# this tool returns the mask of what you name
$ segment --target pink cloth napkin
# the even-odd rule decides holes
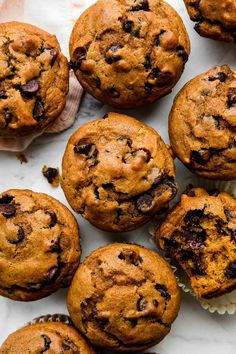
[[[32,0],[0,0],[0,22],[15,21],[19,21],[33,24],[57,36],[64,54],[69,57],[68,49],[69,45],[69,37],[75,21],[85,9],[95,1],[93,0],[42,0],[38,1]],[[46,129],[45,133],[57,133],[69,128],[74,123],[82,95],[82,88],[75,77],[74,73],[70,71],[70,76],[69,91],[65,108],[59,117]],[[0,150],[13,151],[23,151],[41,134],[33,134],[29,136],[13,139],[15,138],[6,138],[0,137]]]

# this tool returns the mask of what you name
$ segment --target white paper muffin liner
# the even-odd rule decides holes
[[[47,315],[43,315],[33,319],[33,320],[27,323],[27,325],[39,323],[56,322],[62,322],[68,325],[72,326],[73,324],[69,316],[68,315],[60,314],[52,314],[54,315],[49,314]]]
[[[171,259],[164,255],[164,257],[170,265],[174,272],[177,278],[178,283],[183,292],[187,293],[193,296],[201,304],[202,308],[212,313],[218,313],[219,315],[223,315],[227,314],[232,315],[236,313],[236,290],[218,297],[210,299],[201,299],[196,296],[191,287],[189,279],[187,275],[182,268],[178,265],[173,263]],[[189,176],[181,183],[182,187],[178,194],[179,196],[186,188],[190,183],[195,187],[201,187],[210,190],[217,189],[221,192],[226,192],[236,197],[236,181],[217,181],[207,180],[197,176]],[[149,232],[152,237],[148,241],[154,243],[154,237],[156,228],[160,225],[164,218],[167,213],[163,216],[158,216],[154,218],[149,227]],[[178,200],[178,198],[171,203],[171,206],[175,204]]]

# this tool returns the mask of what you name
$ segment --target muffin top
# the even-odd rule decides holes
[[[80,260],[80,249],[78,225],[71,212],[63,205],[60,202],[49,196],[41,193],[36,193],[29,190],[8,190],[0,195],[0,270],[0,295],[8,297],[15,300],[28,301],[36,300],[47,296],[61,287],[68,286]]]
[[[207,298],[216,297],[236,288],[236,199],[226,193],[221,193],[217,191],[208,192],[200,188],[192,188],[187,191],[187,194],[183,194],[180,201],[169,214],[166,219],[156,233],[156,238],[158,245],[180,264],[190,277],[191,285],[193,290],[198,297]]]
[[[83,337],[73,327],[62,322],[46,322],[44,323],[39,323],[27,325],[27,326],[18,330],[9,336],[0,348],[0,354],[34,354],[41,353],[66,354],[96,354],[91,347]]]
[[[33,132],[41,131],[47,127],[54,119],[58,117],[65,105],[68,88],[69,73],[67,60],[61,52],[59,44],[56,37],[34,26],[28,24],[15,22],[0,23],[0,136],[9,137],[14,137],[27,135]]]
[[[173,159],[168,148],[157,133],[151,128],[130,117],[110,112],[105,118],[96,120],[82,126],[73,134],[68,143],[63,160],[62,187],[70,205],[79,213],[97,227],[109,231],[126,231],[134,229],[148,221],[154,213],[166,207],[168,203],[176,194],[175,176]]]
[[[236,36],[236,4],[235,0],[184,0],[185,3],[190,16],[192,20],[198,22],[195,27],[196,30],[200,35],[214,39],[229,42],[235,42]]]
[[[136,245],[115,243],[94,251],[79,267],[72,282],[68,295],[68,308],[74,324],[96,346],[118,352],[129,352],[141,350],[152,346],[161,341],[170,331],[171,325],[177,316],[180,304],[180,292],[174,275],[168,264],[155,252]]]
[[[236,125],[236,74],[227,65],[215,67],[193,79],[184,86],[175,99],[169,119],[169,130],[171,145],[176,156],[193,172],[201,176],[212,179],[229,180],[236,178],[236,141],[235,137]]]
[[[180,77],[190,52],[190,45],[188,35],[181,19],[175,10],[168,4],[161,0],[99,0],[84,12],[75,25],[70,40],[70,47],[71,65],[84,89],[101,101],[121,108],[128,108],[140,106],[152,102],[169,93]]]

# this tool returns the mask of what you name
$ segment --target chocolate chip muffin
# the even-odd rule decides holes
[[[173,159],[169,150],[156,131],[133,118],[115,113],[109,113],[105,118],[93,121],[79,128],[72,136],[69,141],[64,155],[62,167],[62,187],[68,201],[73,209],[98,228],[109,231],[126,231],[134,229],[149,221],[153,214],[166,207],[168,203],[175,195],[177,189],[176,185]]]
[[[42,131],[57,118],[64,108],[66,101],[66,97],[68,90],[69,73],[67,60],[61,52],[59,44],[56,37],[30,24],[14,22],[0,23],[0,136],[5,137],[11,137],[24,136],[33,133]]]
[[[80,265],[73,279],[68,295],[68,308],[74,324],[95,346],[117,352],[131,352],[146,349],[158,343],[169,333],[172,323],[178,314],[180,303],[180,292],[174,274],[166,261],[153,251],[137,245],[114,243],[95,251]]]
[[[161,0],[99,0],[84,12],[75,25],[70,40],[70,46],[71,66],[84,89],[100,101],[121,108],[131,108],[151,103],[170,92],[180,78],[190,52],[190,45],[188,35],[181,19],[174,9],[168,4]]]
[[[235,136],[236,128],[236,74],[226,65],[222,66],[217,66],[189,81],[179,93],[175,99],[169,119],[169,132],[171,144],[174,152],[179,159],[193,172],[200,176],[211,179],[231,180],[236,178],[236,140]]]
[[[34,354],[46,352],[56,354],[95,354],[95,353],[91,346],[75,328],[62,322],[45,322],[41,323],[31,324],[24,327],[11,334],[2,345],[0,349],[0,354]]]
[[[174,260],[178,262],[190,278],[192,288],[196,295],[201,298],[211,298],[219,296],[236,288],[236,199],[226,193],[221,193],[216,191],[208,192],[199,188],[188,189],[188,193],[182,195],[180,201],[169,214],[166,219],[156,233],[156,240],[159,247],[167,252]]]
[[[206,37],[217,40],[228,42],[235,42],[236,38],[236,4],[235,0],[184,0],[186,6],[191,19],[196,22],[195,29],[201,36]]]
[[[0,295],[16,300],[23,301],[33,301],[47,296],[54,292],[61,287],[65,287],[69,285],[80,260],[80,253],[79,234],[77,222],[70,211],[58,201],[47,195],[40,193],[36,193],[29,190],[8,190],[0,195],[0,280]]]

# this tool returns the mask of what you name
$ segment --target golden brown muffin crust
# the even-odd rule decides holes
[[[76,211],[97,227],[110,231],[126,231],[134,229],[150,220],[151,216],[160,210],[166,207],[168,203],[176,194],[176,185],[173,159],[168,148],[157,133],[153,129],[130,117],[110,112],[105,119],[98,119],[82,126],[73,134],[69,141],[63,159],[62,170],[62,187],[68,201],[72,207]]]
[[[34,26],[24,23],[14,22],[0,23],[0,136],[8,137],[13,136],[22,136],[45,129],[53,120],[59,116],[65,105],[68,88],[69,73],[67,60],[61,52],[59,44],[56,37]]]
[[[103,102],[122,108],[128,108],[140,106],[152,102],[169,93],[180,77],[190,52],[190,45],[188,35],[181,19],[174,9],[168,4],[161,0],[99,0],[84,12],[75,25],[70,40],[70,48],[71,64],[80,82],[86,91]]]
[[[191,80],[186,84],[176,97],[169,118],[169,132],[171,145],[176,156],[193,172],[206,178],[225,180],[231,180],[236,178],[236,141],[235,137],[236,125],[236,74],[227,65],[215,67]]]
[[[235,0],[184,0],[191,19],[196,22],[195,29],[201,36],[223,41],[228,42],[235,42],[236,38],[236,4]]]
[[[167,335],[171,328],[171,324],[177,316],[180,304],[180,292],[174,275],[168,264],[155,252],[136,245],[115,243],[94,251],[81,265],[77,270],[68,294],[68,308],[73,322],[88,339],[96,346],[117,352],[130,352],[142,350],[158,343]]]
[[[42,323],[32,324],[20,329],[9,336],[0,348],[0,354],[35,354],[39,353],[58,354],[95,354],[95,353],[90,345],[73,327],[61,322],[49,322],[47,323]]]
[[[236,288],[236,199],[226,193],[221,193],[216,191],[208,192],[200,188],[195,188],[182,195],[180,201],[167,217],[156,233],[156,240],[160,248],[165,250],[174,259],[179,263],[186,272],[190,278],[192,288],[198,297],[209,298],[219,296]]]
[[[40,193],[36,193],[29,190],[8,190],[0,195],[0,280],[0,295],[8,297],[15,300],[28,301],[36,300],[49,295],[61,287],[68,286],[79,263],[80,257],[80,253],[79,232],[77,223],[71,212],[57,200],[47,195]]]

